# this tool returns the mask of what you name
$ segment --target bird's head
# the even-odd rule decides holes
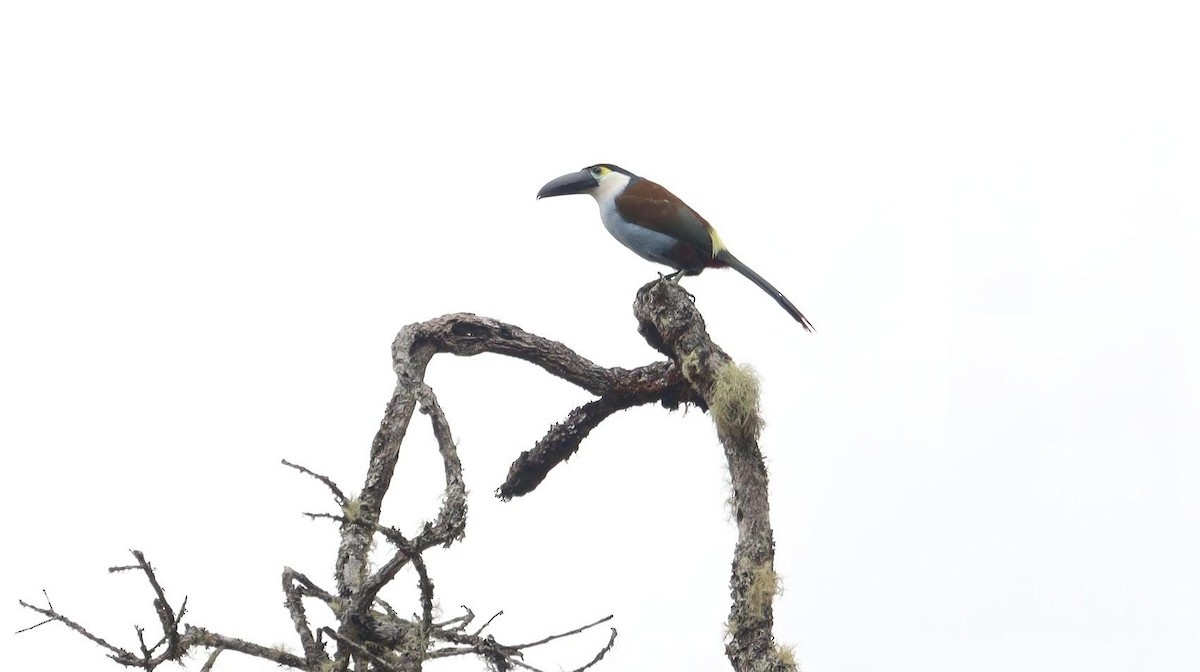
[[[537,199],[572,194],[590,194],[599,201],[619,194],[635,175],[613,164],[596,164],[575,172],[558,177],[543,186],[537,195]]]

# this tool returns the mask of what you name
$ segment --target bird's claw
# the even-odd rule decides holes
[[[683,270],[670,274],[665,274],[658,272],[659,277],[657,282],[667,282],[674,285],[682,290],[692,303],[695,303],[696,297],[689,291],[682,287],[679,280],[686,274]]]

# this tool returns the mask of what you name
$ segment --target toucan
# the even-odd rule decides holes
[[[668,277],[675,282],[683,275],[696,275],[706,268],[732,267],[773,297],[805,330],[813,331],[812,324],[781,292],[730,253],[712,226],[694,210],[664,187],[612,164],[597,164],[551,180],[537,194],[537,199],[572,194],[589,194],[597,200],[603,225],[621,243],[645,259],[668,266],[677,271]]]

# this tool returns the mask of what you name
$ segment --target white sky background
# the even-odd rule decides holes
[[[751,283],[726,271],[687,280],[717,342],[761,373],[780,575],[776,633],[808,671],[1200,670],[1200,356],[1200,270],[1200,26],[1192,3],[819,3],[708,8],[640,3],[203,3],[41,3],[6,3],[0,11],[0,390],[4,543],[0,621],[7,634],[37,621],[15,603],[47,589],[55,605],[112,641],[135,647],[132,624],[155,625],[148,588],[136,577],[105,574],[135,547],[149,554],[172,598],[190,597],[191,621],[228,634],[297,648],[278,585],[285,564],[332,588],[335,528],[299,515],[333,508],[322,486],[280,466],[287,457],[359,489],[369,444],[393,385],[388,346],[400,325],[459,310],[489,315],[564,342],[603,365],[637,366],[657,358],[634,331],[633,293],[657,271],[610,239],[587,197],[534,201],[544,181],[594,162],[614,162],[666,185],[707,217],[737,254],[788,294],[820,330],[809,336]],[[482,619],[503,608],[492,630],[502,642],[529,641],[613,613],[621,638],[602,670],[727,670],[721,642],[732,544],[723,458],[707,417],[646,407],[611,418],[531,496],[505,505],[490,496],[514,458],[588,395],[518,361],[436,358],[429,377],[455,430],[473,497],[466,542],[427,558],[446,615],[467,603]],[[410,529],[436,512],[442,476],[424,416],[415,417],[385,518]],[[118,669],[97,648],[57,626],[0,638],[6,669]],[[602,630],[571,644],[531,652],[529,662],[548,670],[582,665],[607,636]],[[391,598],[415,611],[415,578],[403,575]],[[218,670],[273,670],[273,666],[226,654]]]

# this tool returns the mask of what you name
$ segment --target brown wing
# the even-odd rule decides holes
[[[670,236],[702,252],[706,259],[712,259],[714,255],[713,245],[714,239],[713,229],[701,216],[662,186],[643,178],[638,178],[631,182],[615,201],[617,211],[626,221]]]

